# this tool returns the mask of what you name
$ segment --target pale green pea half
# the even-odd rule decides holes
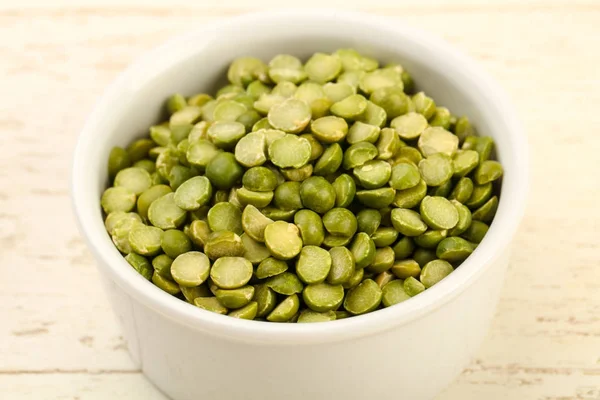
[[[395,130],[390,128],[382,129],[377,142],[376,145],[378,152],[377,159],[384,160],[390,160],[397,152],[403,144],[400,140]]]
[[[248,235],[242,233],[241,238],[245,251],[243,257],[249,261],[253,264],[258,264],[264,260],[270,257],[270,253],[264,244],[254,240]]]
[[[147,158],[150,150],[156,146],[153,140],[147,138],[144,138],[133,141],[126,149],[129,156],[130,162],[134,163]]]
[[[342,304],[344,297],[344,288],[340,285],[333,285],[326,283],[319,283],[306,286],[303,292],[303,299],[305,303],[311,310],[319,312],[325,312],[335,310]]]
[[[383,68],[365,74],[360,81],[359,86],[362,91],[368,94],[372,93],[379,89],[390,87],[398,87],[402,90],[402,83],[400,75],[395,71],[393,69]]]
[[[392,247],[394,251],[396,260],[402,260],[408,258],[413,252],[415,248],[414,242],[411,237],[403,237]]]
[[[275,276],[287,271],[289,265],[284,261],[280,260],[270,257],[260,262],[255,274],[258,279],[265,279],[270,277]]]
[[[153,160],[147,159],[143,159],[136,162],[135,162],[133,166],[136,167],[144,169],[150,173],[152,179],[152,175],[156,170],[155,162]]]
[[[271,109],[276,105],[283,103],[286,99],[286,97],[269,93],[263,93],[254,103],[254,109],[262,115],[268,115]],[[274,127],[270,122],[267,116],[266,122],[269,123],[267,127],[265,122],[262,123],[264,128]]]
[[[435,153],[424,159],[419,162],[418,167],[422,178],[428,186],[440,186],[446,183],[452,178],[453,172],[451,158],[445,154],[441,153]]]
[[[398,116],[405,114],[411,110],[411,100],[403,91],[401,85],[396,86],[390,86],[377,89],[370,95],[370,101],[376,104],[384,109],[388,119],[392,119]]]
[[[438,244],[442,240],[447,237],[448,231],[446,230],[429,230],[424,233],[414,238],[414,241],[417,246],[428,249],[434,249]]]
[[[355,89],[359,89],[358,88],[361,78],[367,73],[362,70],[347,70],[338,76],[336,83],[344,83],[349,85]]]
[[[372,272],[377,273],[381,273],[388,270],[393,266],[395,259],[395,255],[393,249],[389,247],[376,248],[375,256],[373,261],[367,268]]]
[[[245,134],[245,128],[243,124],[233,121],[217,121],[210,126],[208,130],[208,137],[216,146],[222,149],[233,149],[237,143]]]
[[[332,321],[336,319],[336,315],[334,311],[322,312],[316,312],[311,310],[305,309],[300,314],[297,321],[299,323],[311,323]]]
[[[329,250],[332,262],[329,273],[326,279],[329,284],[333,285],[342,284],[350,279],[355,270],[355,261],[352,252],[345,247],[341,246],[333,247]]]
[[[364,112],[357,120],[371,125],[377,126],[381,128],[385,125],[387,119],[387,115],[385,110],[381,107],[370,101],[368,101],[367,106]]]
[[[315,175],[325,176],[334,173],[338,170],[342,163],[343,157],[343,151],[341,147],[338,143],[334,143],[327,147],[324,151],[316,163],[313,171]]]
[[[342,66],[341,62],[337,57],[323,53],[314,53],[306,63],[304,67],[309,79],[322,84],[333,80],[342,72]]]
[[[436,109],[435,103],[432,98],[426,96],[424,92],[419,92],[412,96],[412,101],[415,107],[415,111],[422,115],[428,120],[434,116]]]
[[[425,129],[419,138],[418,145],[419,149],[424,156],[428,157],[436,153],[443,153],[450,157],[457,151],[459,141],[457,136],[446,130],[440,127],[432,127]]]
[[[215,261],[210,271],[210,276],[215,285],[223,289],[237,289],[247,284],[252,277],[253,269],[251,262],[241,257],[221,257]]]
[[[416,167],[423,158],[419,150],[413,147],[407,146],[402,146],[391,161],[393,165],[403,162],[406,163],[413,163]]]
[[[349,175],[345,174],[342,174],[336,178],[332,184],[336,196],[336,200],[335,207],[347,207],[351,204],[354,199],[356,192],[356,185],[353,179]]]
[[[425,290],[425,286],[418,280],[413,277],[410,277],[406,279],[405,278],[403,286],[404,290],[409,296],[413,297],[422,292]]]
[[[305,246],[312,245],[317,246],[321,245],[325,237],[324,228],[321,218],[316,212],[307,209],[303,209],[294,214],[294,222],[300,231],[302,240]]]
[[[373,208],[380,209],[388,206],[394,201],[394,197],[396,192],[393,188],[387,187],[383,187],[377,189],[357,191],[356,196],[359,202],[368,207]]]
[[[245,86],[257,79],[264,82],[267,80],[267,65],[260,59],[253,57],[246,57],[248,56],[235,59],[230,65],[227,74],[228,79],[232,84],[240,86]]]
[[[331,113],[339,117],[347,119],[354,119],[361,115],[365,112],[367,105],[367,100],[364,96],[357,94],[353,94],[340,101],[333,104],[330,109]]]
[[[217,189],[229,189],[235,185],[243,175],[243,168],[236,162],[234,154],[227,152],[220,152],[210,161],[206,168],[205,175]]]
[[[241,219],[243,214],[239,208],[228,202],[221,202],[214,205],[209,211],[207,217],[208,224],[213,232],[222,231],[230,231],[240,235],[243,231]]]
[[[143,256],[153,256],[158,254],[161,250],[161,245],[160,245],[163,233],[162,229],[150,226],[140,225],[130,229],[128,239],[132,249],[134,252]]]
[[[305,102],[294,98],[289,98],[282,102],[274,105],[268,110],[268,119],[270,124],[276,129],[291,133],[297,133],[302,131],[307,126],[311,119],[311,109]]]
[[[220,303],[216,297],[198,297],[194,299],[194,305],[207,311],[213,312],[218,314],[225,315],[228,313],[228,309]]]
[[[313,135],[309,133],[305,133],[305,134],[300,135],[300,137],[305,138],[310,143],[311,147],[311,153],[310,160],[308,161],[313,161],[317,159],[322,155],[324,151],[324,147]]]
[[[378,64],[377,60],[367,57],[363,56],[355,50],[350,48],[346,48],[337,50],[332,54],[340,59],[344,71],[351,71],[358,70],[371,71],[377,68]]]
[[[332,262],[331,257],[328,251],[322,248],[315,246],[306,246],[303,247],[296,264],[296,272],[299,278],[306,284],[314,284],[323,282],[328,277]]]
[[[390,126],[396,131],[400,138],[407,140],[411,140],[416,139],[427,129],[428,125],[426,118],[422,115],[416,112],[411,112],[397,117],[391,121]]]
[[[348,124],[344,119],[336,116],[326,116],[313,120],[310,125],[311,131],[318,140],[324,143],[333,143],[338,142],[345,138],[348,132]]]
[[[473,220],[467,229],[462,233],[462,237],[469,241],[473,243],[479,244],[487,233],[489,226],[481,221]]]
[[[372,263],[375,258],[376,248],[374,243],[372,239],[367,234],[363,232],[359,232],[355,236],[350,249],[355,260],[355,267],[358,269],[362,269],[366,267]]]
[[[182,183],[177,189],[173,198],[176,205],[182,209],[190,211],[198,209],[209,202],[212,196],[212,186],[208,178],[201,176],[196,176]]]
[[[301,84],[297,89],[293,95],[296,98],[305,102],[310,105],[315,101],[317,101],[326,98],[326,95],[324,89],[320,84],[313,82],[308,81]]]
[[[187,103],[191,106],[196,106],[201,107],[209,101],[214,99],[209,95],[205,93],[198,93],[188,98]]]
[[[211,268],[209,259],[203,252],[191,251],[177,256],[171,265],[171,275],[173,278],[179,285],[187,287],[192,287],[201,285],[208,278]]]
[[[152,280],[153,284],[162,290],[172,295],[177,295],[180,291],[180,286],[175,282],[160,275],[155,271],[152,276]]]
[[[129,221],[132,225],[138,222],[141,223],[142,219],[137,213],[131,212],[116,211],[107,215],[105,222],[105,227],[107,231],[110,235],[114,235],[116,227],[124,222],[121,221]]]
[[[185,220],[187,213],[176,204],[174,200],[175,193],[168,193],[152,202],[148,210],[148,219],[153,225],[164,230],[169,229],[174,229],[182,225]]]
[[[397,231],[406,236],[417,236],[423,233],[427,230],[427,224],[421,219],[421,215],[413,210],[400,208],[396,208],[391,211],[391,218],[393,226]]]
[[[267,217],[275,221],[284,221],[288,222],[292,221],[295,214],[297,210],[282,210],[272,206],[268,206],[260,210]]]
[[[275,191],[274,198],[274,203],[277,208],[284,210],[297,210],[303,208],[303,206],[300,195],[300,182],[285,182],[277,187]]]
[[[384,271],[376,275],[374,280],[378,285],[381,289],[388,283],[395,279],[395,276],[390,272],[388,271]]]
[[[377,157],[378,153],[377,148],[372,143],[364,142],[360,142],[352,145],[345,151],[343,158],[343,168],[349,170],[363,165],[367,162],[373,160]]]
[[[157,273],[162,276],[171,280],[173,280],[170,269],[174,259],[165,254],[160,254],[152,259],[152,266]]]
[[[201,139],[190,145],[187,150],[186,154],[186,158],[189,163],[194,166],[205,168],[214,157],[219,153],[219,149],[212,143],[207,140]]]
[[[360,166],[354,168],[353,173],[360,183],[363,188],[368,189],[375,189],[384,185],[389,181],[391,174],[391,165],[385,161],[379,160],[369,161]]]
[[[284,272],[269,278],[266,282],[267,286],[277,293],[288,296],[297,293],[301,293],[304,287],[298,276],[290,272]]]
[[[436,254],[440,259],[445,260],[449,262],[460,262],[465,260],[474,250],[475,246],[471,243],[464,239],[459,237],[450,237],[441,241],[438,245],[436,249]]]
[[[117,173],[114,182],[114,187],[124,187],[132,191],[135,195],[139,195],[152,186],[152,183],[150,175],[147,170],[137,167],[130,167],[121,170]]]
[[[267,317],[267,320],[271,322],[286,322],[290,320],[298,312],[300,304],[300,300],[296,294],[293,294],[285,299],[279,304],[275,308]]]
[[[405,260],[396,261],[390,269],[393,274],[397,277],[401,279],[406,279],[410,277],[419,277],[421,271],[421,267],[415,260],[411,259],[403,259]]]
[[[268,73],[270,78],[276,83],[284,81],[288,81],[294,83],[298,83],[306,79],[307,77],[306,73],[303,68],[302,63],[297,57],[285,54],[281,54],[275,56],[269,63],[269,68]]]
[[[419,169],[415,166],[411,164],[407,163],[397,163],[391,170],[391,174],[389,183],[392,188],[399,190],[404,190],[412,188],[418,185],[421,180]]]
[[[455,200],[451,200],[451,202],[457,210],[459,218],[457,223],[455,227],[451,229],[448,233],[449,236],[456,236],[460,235],[468,229],[471,224],[472,220],[472,216],[471,212],[468,207],[465,206],[459,202]]]
[[[452,265],[448,261],[438,259],[431,261],[424,266],[422,270],[420,275],[420,279],[421,283],[426,287],[424,288],[429,288],[439,282],[453,271]]]
[[[333,103],[338,102],[356,93],[356,89],[352,86],[347,83],[330,83],[325,84],[322,88],[325,94]]]
[[[330,234],[340,236],[349,237],[353,236],[357,229],[357,221],[355,216],[352,212],[345,208],[333,208],[323,215],[323,223],[325,228]]]
[[[490,182],[494,181],[500,178],[503,174],[503,170],[502,166],[498,161],[490,160],[486,160],[481,162],[474,172],[473,177],[475,181],[478,185],[483,185]]]
[[[261,130],[256,132],[250,132],[238,141],[235,147],[234,154],[237,161],[242,165],[248,168],[262,165],[267,160],[266,155],[266,142],[264,133]]]
[[[171,137],[171,133],[167,123],[163,124],[157,125],[149,127],[149,133],[152,140],[159,146],[166,146],[169,144]]]
[[[215,121],[235,121],[243,114],[247,111],[247,108],[242,104],[233,100],[225,100],[219,102],[215,108],[213,112],[213,117]]]
[[[298,168],[289,168],[281,169],[281,173],[287,180],[297,182],[301,182],[305,180],[313,174],[313,168],[312,164],[307,164],[302,167]]]
[[[252,109],[245,112],[238,117],[235,121],[244,125],[246,131],[251,131],[255,123],[261,119],[261,115],[256,111]],[[253,97],[247,96],[245,97],[251,101],[251,104],[247,107],[252,108],[254,103]]]
[[[346,246],[352,241],[353,237],[351,236],[342,236],[334,235],[330,233],[326,234],[322,244],[323,247],[329,248],[341,246]]]
[[[472,194],[474,186],[472,180],[467,177],[461,177],[454,187],[448,198],[451,200],[455,200],[461,203],[464,203],[468,201]]]
[[[255,291],[254,296],[252,300],[257,303],[257,311],[256,316],[263,317],[267,315],[274,309],[276,305],[277,299],[275,292],[270,288],[266,285],[255,285]]]
[[[350,128],[347,135],[346,140],[349,144],[352,144],[360,142],[366,142],[375,143],[379,137],[381,130],[378,126],[372,125],[357,121]]]
[[[265,227],[265,244],[273,256],[279,259],[286,260],[293,258],[300,253],[303,244],[298,227],[296,225],[282,221],[277,221]]]
[[[355,315],[363,314],[375,310],[381,302],[382,298],[382,290],[372,279],[366,279],[357,286],[349,291],[344,301],[344,308],[351,313]]]
[[[220,303],[224,306],[229,309],[237,309],[245,306],[250,303],[254,295],[255,289],[253,286],[248,285],[235,289],[217,289],[215,292],[215,296]]]
[[[268,206],[271,202],[273,198],[274,194],[273,192],[261,192],[251,191],[244,187],[235,190],[235,192],[242,208],[248,205],[253,205],[258,208],[263,208]],[[234,190],[232,188],[232,193]]]
[[[490,182],[483,185],[474,185],[473,191],[468,201],[463,204],[472,209],[477,209],[483,205],[489,200],[492,195],[493,189],[492,183]]]
[[[339,320],[351,317],[352,315],[352,314],[344,310],[335,310],[334,313],[336,317],[336,320]]]
[[[283,82],[276,83],[278,84],[272,89],[271,94],[282,96],[286,98],[292,97],[295,93],[297,89],[297,86],[292,82],[287,81],[283,81]]]
[[[382,290],[382,302],[385,307],[389,307],[393,305],[397,304],[409,299],[411,295],[408,295],[404,289],[404,281],[398,279],[391,281],[384,286]]]
[[[266,226],[267,226],[275,221],[268,218],[261,213],[255,206],[251,205],[247,205],[242,213],[242,227],[244,231],[247,235],[255,240],[260,242],[264,242],[264,233]]]
[[[133,253],[129,253],[124,257],[127,262],[141,275],[148,280],[151,280],[153,273],[153,269],[150,263],[146,258],[139,254]]]
[[[472,150],[460,150],[455,153],[452,160],[453,174],[455,178],[464,177],[477,167],[479,163],[479,155],[476,151]]]
[[[479,153],[481,162],[488,160],[491,155],[494,145],[494,140],[490,137],[483,136],[476,139],[478,139],[475,144],[475,150]]]
[[[488,223],[492,221],[494,217],[498,207],[498,197],[493,195],[489,200],[476,210],[473,212],[472,217],[473,219]]]
[[[294,135],[288,134],[283,137],[274,141],[269,147],[268,150],[269,157],[272,163],[281,168],[299,168],[305,165],[309,161],[311,154],[311,146],[307,139]]]
[[[396,240],[398,236],[398,232],[392,227],[379,227],[371,236],[371,237],[377,247],[380,248],[392,245]]]
[[[245,250],[240,237],[233,232],[225,231],[218,232],[214,232],[209,235],[204,244],[204,252],[210,259],[215,260],[219,258],[228,256],[233,257],[238,256],[242,256]]]
[[[379,211],[375,209],[370,209],[366,208],[359,211],[356,216],[357,220],[358,232],[364,232],[370,236],[374,234],[380,226],[381,222],[381,215]]]
[[[450,112],[447,108],[443,107],[437,107],[435,113],[430,121],[430,126],[437,126],[441,127],[445,129],[449,129],[451,124],[452,116]]]
[[[241,319],[252,320],[257,317],[258,309],[258,302],[251,301],[245,306],[241,308],[229,312],[228,316],[235,318]]]
[[[108,171],[109,177],[112,181],[117,173],[123,169],[131,166],[132,162],[129,153],[124,149],[120,147],[113,147],[109,155],[108,162]]]
[[[256,80],[252,82],[246,87],[246,93],[251,96],[255,98],[258,98],[261,94],[265,93],[269,93],[271,90],[270,86],[267,85],[259,80]]]
[[[268,168],[261,166],[248,169],[244,174],[242,178],[242,184],[249,190],[263,192],[273,191],[278,185],[277,179],[274,172]]]
[[[411,188],[397,191],[393,199],[393,205],[397,207],[404,208],[412,208],[418,205],[427,194],[427,185],[424,180],[421,179],[417,185]]]
[[[365,275],[365,269],[363,268],[357,268],[349,279],[341,285],[346,289],[351,289],[357,286],[363,279]]]
[[[190,304],[194,304],[194,300],[199,297],[210,297],[213,295],[205,284],[193,287],[188,287],[180,286],[180,290],[184,297]]]
[[[300,188],[300,193],[303,205],[307,208],[318,213],[323,214],[331,209],[335,205],[336,195],[332,185],[324,178],[319,176],[313,176],[303,181]]]
[[[459,217],[458,212],[452,203],[444,197],[436,196],[427,196],[421,201],[420,210],[421,216],[427,225],[434,229],[452,229],[458,222]]]

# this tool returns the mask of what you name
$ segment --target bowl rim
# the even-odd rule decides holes
[[[358,12],[316,9],[255,12],[212,22],[190,32],[172,39],[142,56],[132,64],[110,85],[93,110],[80,134],[74,153],[71,181],[71,196],[78,226],[97,262],[98,268],[130,296],[140,303],[171,320],[199,331],[236,341],[280,345],[337,342],[388,330],[422,317],[454,299],[476,281],[507,248],[517,229],[525,209],[528,184],[528,144],[516,112],[504,90],[495,82],[471,59],[441,39],[413,27],[403,21]],[[98,206],[90,203],[79,189],[89,174],[85,166],[86,154],[92,151],[91,138],[96,134],[95,127],[103,116],[110,111],[122,87],[141,70],[152,64],[152,60],[166,53],[175,54],[180,60],[193,54],[194,50],[182,50],[191,39],[200,44],[206,30],[225,29],[235,24],[236,28],[283,18],[302,18],[341,19],[350,24],[361,24],[415,41],[447,60],[450,66],[459,65],[452,70],[488,96],[509,128],[505,134],[511,136],[511,160],[522,173],[513,175],[510,180],[505,179],[497,215],[481,245],[458,269],[430,290],[398,305],[355,317],[322,324],[279,324],[235,319],[202,310],[165,293],[160,290],[148,290],[147,281],[136,273],[113,248],[103,229],[94,229],[91,222],[95,217],[91,209]]]

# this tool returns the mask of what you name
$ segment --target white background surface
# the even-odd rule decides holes
[[[284,3],[262,0],[194,4],[182,1],[164,2],[133,0],[19,2],[0,0],[0,313],[0,399],[124,399],[165,400],[132,365],[104,294],[91,258],[74,225],[68,194],[68,179],[72,150],[79,130],[101,92],[134,58],[166,39],[214,19]],[[344,6],[391,17],[436,33],[476,59],[505,87],[521,112],[532,150],[532,189],[526,216],[516,239],[514,255],[493,328],[475,360],[438,400],[503,399],[535,400],[600,399],[600,247],[599,243],[600,155],[600,52],[600,2],[540,1],[442,1],[346,0]],[[325,1],[302,1],[306,5],[325,5]]]

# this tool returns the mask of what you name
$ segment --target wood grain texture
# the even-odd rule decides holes
[[[71,156],[77,135],[93,105],[108,84],[136,57],[168,38],[214,19],[271,6],[271,0],[235,1],[203,5],[180,1],[169,3],[134,0],[89,1],[62,0],[58,2],[26,1],[17,7],[14,2],[0,1],[0,124],[0,259],[3,271],[0,292],[0,399],[164,399],[132,365],[90,256],[74,224],[68,191]],[[600,213],[597,205],[600,198],[600,137],[598,133],[600,94],[600,2],[441,1],[346,0],[344,5],[396,18],[437,34],[472,56],[506,88],[522,115],[531,148],[531,189],[526,216],[516,239],[513,258],[492,330],[475,360],[438,400],[504,399],[537,400],[600,400]]]

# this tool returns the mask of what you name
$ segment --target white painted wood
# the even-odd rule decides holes
[[[68,195],[70,159],[77,134],[98,96],[118,73],[136,57],[163,40],[213,19],[272,5],[270,0],[254,0],[251,6],[241,0],[211,4],[178,1],[167,7],[164,3],[133,0],[79,2],[68,0],[51,2],[29,1],[16,3],[0,0],[0,150],[0,339],[0,399],[164,399],[138,372],[128,357],[90,256],[75,228]],[[600,2],[445,1],[403,2],[380,0],[366,2],[355,0],[346,2],[356,8],[401,19],[444,37],[479,61],[509,91],[524,119],[532,151],[531,193],[526,216],[517,237],[513,260],[493,327],[476,360],[439,400],[502,399],[537,400],[600,399],[600,215],[597,204],[600,199],[600,133],[600,115],[597,111],[600,100]]]

